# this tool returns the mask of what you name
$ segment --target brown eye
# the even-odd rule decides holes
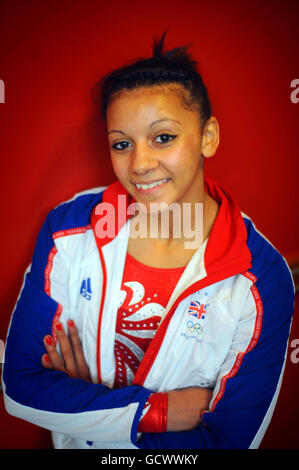
[[[163,134],[158,135],[155,140],[160,139],[159,142],[160,143],[165,144],[173,140],[178,136],[176,135],[172,135],[167,133],[163,133]]]
[[[112,148],[115,150],[124,150],[130,145],[128,141],[120,141],[122,142],[118,142],[112,145]]]

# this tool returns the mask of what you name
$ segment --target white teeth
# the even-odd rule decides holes
[[[164,179],[147,185],[145,184],[136,184],[136,187],[139,189],[144,189],[142,190],[150,189],[162,184],[163,183],[169,180],[168,179],[168,178]]]

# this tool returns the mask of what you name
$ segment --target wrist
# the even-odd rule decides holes
[[[144,407],[144,411],[145,413],[140,420],[138,428],[138,432],[159,433],[166,432],[167,428],[167,422],[168,400],[168,393],[158,392],[150,395],[150,396]]]

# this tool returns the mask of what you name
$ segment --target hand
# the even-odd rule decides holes
[[[191,387],[184,389],[168,391],[168,403],[167,426],[167,431],[180,431],[191,430],[197,427],[201,420],[201,412],[208,409],[210,400],[212,399],[213,390],[199,387]]]
[[[88,366],[85,360],[80,339],[78,333],[77,329],[73,320],[68,320],[68,336],[66,333],[61,323],[56,323],[54,327],[56,336],[61,350],[61,356],[57,351],[55,343],[51,335],[46,335],[43,339],[47,354],[42,355],[42,365],[46,368],[66,372],[71,377],[76,378],[80,378],[91,383],[91,379]]]

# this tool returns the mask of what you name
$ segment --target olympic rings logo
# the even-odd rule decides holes
[[[186,324],[189,332],[192,333],[197,333],[199,335],[203,333],[203,329],[202,325],[198,322],[193,322],[192,320],[188,320]]]

